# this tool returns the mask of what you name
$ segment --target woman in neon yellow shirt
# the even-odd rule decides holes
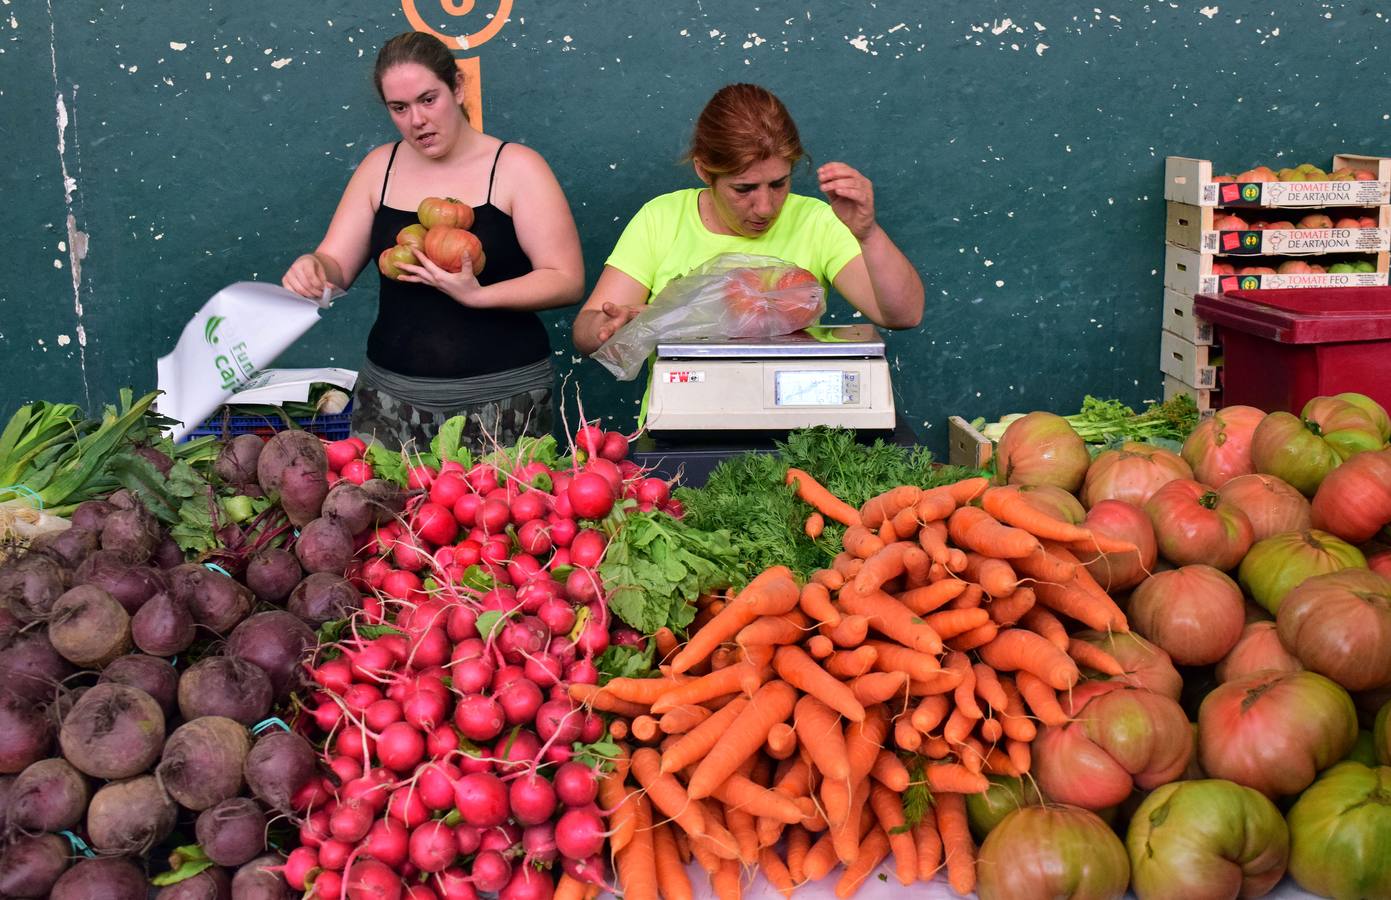
[[[828,162],[817,169],[820,188],[829,202],[789,193],[792,167],[805,155],[795,124],[782,102],[768,90],[752,84],[733,84],[720,89],[707,104],[696,124],[688,157],[705,188],[691,188],[659,196],[642,207],[620,237],[594,289],[573,324],[573,342],[582,353],[593,353],[669,282],[719,254],[733,252],[772,256],[792,262],[813,273],[824,286],[832,286],[866,317],[879,326],[894,329],[914,327],[921,321],[925,291],[916,270],[876,221],[872,183],[846,163]]]

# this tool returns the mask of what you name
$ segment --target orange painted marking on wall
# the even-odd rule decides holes
[[[440,39],[449,48],[456,51],[474,50],[495,36],[509,20],[514,0],[498,0],[497,8],[486,25],[473,33],[461,37],[442,33],[431,27],[419,13],[416,0],[402,0],[403,13],[415,30],[431,34]],[[470,123],[481,132],[483,127],[481,65],[478,56],[458,58],[457,65],[464,78],[465,90],[464,108]],[[460,17],[468,15],[475,10],[475,0],[438,0],[442,11],[449,16]]]

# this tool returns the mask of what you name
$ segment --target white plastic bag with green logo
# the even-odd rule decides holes
[[[158,386],[162,394],[156,402],[158,412],[183,424],[171,428],[170,437],[177,442],[206,419],[236,391],[275,359],[319,320],[321,310],[344,292],[328,288],[320,300],[308,300],[278,285],[256,282],[237,282],[215,293],[184,328],[173,352],[157,361]]]

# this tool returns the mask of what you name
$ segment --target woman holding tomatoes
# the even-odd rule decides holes
[[[911,328],[921,322],[925,291],[916,270],[876,221],[872,183],[844,162],[828,162],[816,170],[826,201],[790,193],[791,170],[805,155],[795,124],[782,102],[764,87],[737,83],[718,90],[699,116],[687,157],[705,187],[681,190],[649,200],[625,228],[573,327],[573,342],[582,353],[593,353],[671,281],[721,253],[766,255],[792,262],[834,288],[870,320],[883,328]]]
[[[448,48],[431,34],[410,31],[390,39],[379,51],[374,71],[375,86],[403,139],[374,148],[356,167],[319,247],[295,260],[282,279],[286,289],[317,299],[329,284],[346,290],[371,259],[392,271],[380,275],[379,304],[354,392],[353,432],[395,448],[411,442],[424,448],[446,417],[467,415],[464,443],[478,449],[550,433],[553,421],[551,347],[538,311],[576,303],[583,294],[583,263],[578,236],[566,198],[546,162],[536,151],[474,130],[463,113],[463,79]],[[453,240],[432,259],[421,251],[382,257],[399,243],[416,243],[422,213],[430,223],[464,224],[478,241]],[[421,203],[430,198],[460,198],[462,203]]]

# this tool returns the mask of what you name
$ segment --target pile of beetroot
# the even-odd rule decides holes
[[[320,645],[310,672],[318,689],[307,697],[300,723],[321,749],[321,775],[296,797],[300,844],[284,866],[289,885],[310,897],[472,900],[481,892],[496,892],[505,900],[547,900],[562,872],[582,882],[604,884],[604,818],[595,803],[607,723],[569,698],[569,685],[597,682],[596,660],[614,642],[633,643],[641,637],[609,616],[598,571],[608,540],[599,524],[623,497],[674,513],[665,482],[649,478],[628,459],[624,436],[589,426],[577,435],[578,452],[559,467],[531,460],[415,466],[406,475],[412,493],[402,516],[381,522],[357,543],[371,556],[358,556],[347,570],[369,599],[331,641]],[[327,448],[343,483],[371,473],[352,446],[340,442]]]
[[[149,871],[165,868],[163,858],[176,845],[199,845],[203,871],[159,893],[171,898],[290,897],[277,868],[285,861],[268,846],[268,824],[292,810],[295,793],[314,778],[318,757],[308,741],[271,717],[303,683],[303,662],[316,643],[317,626],[361,607],[359,592],[343,575],[354,550],[353,535],[403,505],[403,492],[391,485],[327,487],[327,460],[317,437],[291,431],[264,443],[254,436],[230,443],[215,468],[232,490],[282,498],[244,528],[223,522],[213,564],[189,562],[137,495],[124,490],[76,508],[70,529],[42,539],[0,568],[0,811],[5,842],[0,861],[0,897],[145,899],[150,888]]]

